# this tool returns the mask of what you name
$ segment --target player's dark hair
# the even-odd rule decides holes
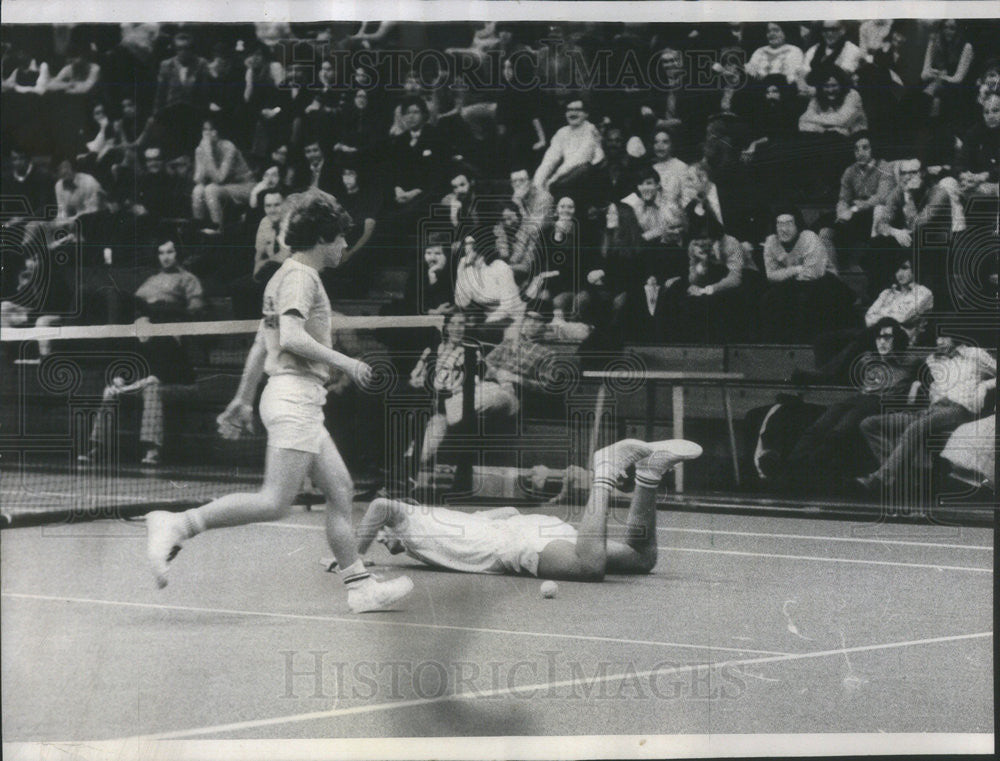
[[[290,195],[286,200],[287,209],[286,214],[285,243],[292,252],[309,250],[322,243],[331,243],[340,235],[344,234],[353,224],[350,216],[339,204],[333,196],[320,190],[314,188],[303,192]]]

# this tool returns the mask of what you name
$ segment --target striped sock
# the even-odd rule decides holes
[[[603,488],[611,492],[615,491],[616,485],[616,480],[603,476],[596,476],[593,481],[592,485],[592,489]]]
[[[363,559],[359,558],[348,567],[338,570],[338,574],[340,574],[345,585],[349,587],[359,585],[372,578],[370,573],[365,569]]]
[[[640,476],[640,475],[637,469],[635,480],[637,485],[645,488],[656,489],[659,487],[659,481],[654,481],[648,474],[646,477]]]

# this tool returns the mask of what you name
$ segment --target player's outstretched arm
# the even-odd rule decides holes
[[[292,311],[281,315],[279,323],[279,343],[282,350],[290,352],[308,360],[321,362],[345,372],[360,386],[365,387],[371,383],[372,370],[366,363],[324,346],[309,335],[305,328],[305,320],[298,312]]]

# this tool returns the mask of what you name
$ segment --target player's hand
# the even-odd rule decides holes
[[[365,390],[369,390],[374,386],[375,380],[375,372],[371,366],[362,361],[358,360],[355,365],[350,374],[353,381],[361,388]]]
[[[238,399],[234,399],[227,407],[225,411],[216,418],[219,433],[222,438],[229,440],[239,439],[245,434],[251,434],[255,432],[252,406]]]

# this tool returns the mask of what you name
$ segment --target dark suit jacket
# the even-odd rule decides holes
[[[388,170],[390,195],[396,185],[406,191],[419,188],[427,193],[440,191],[441,175],[448,155],[450,155],[441,141],[435,128],[425,124],[415,145],[410,145],[411,136],[409,132],[394,137],[390,144],[388,154],[389,163]]]
[[[659,343],[665,341],[669,316],[667,291],[662,285],[659,287],[655,309],[652,315],[649,311],[644,283],[628,290],[625,311],[626,318],[622,327],[622,337],[626,343]]]

